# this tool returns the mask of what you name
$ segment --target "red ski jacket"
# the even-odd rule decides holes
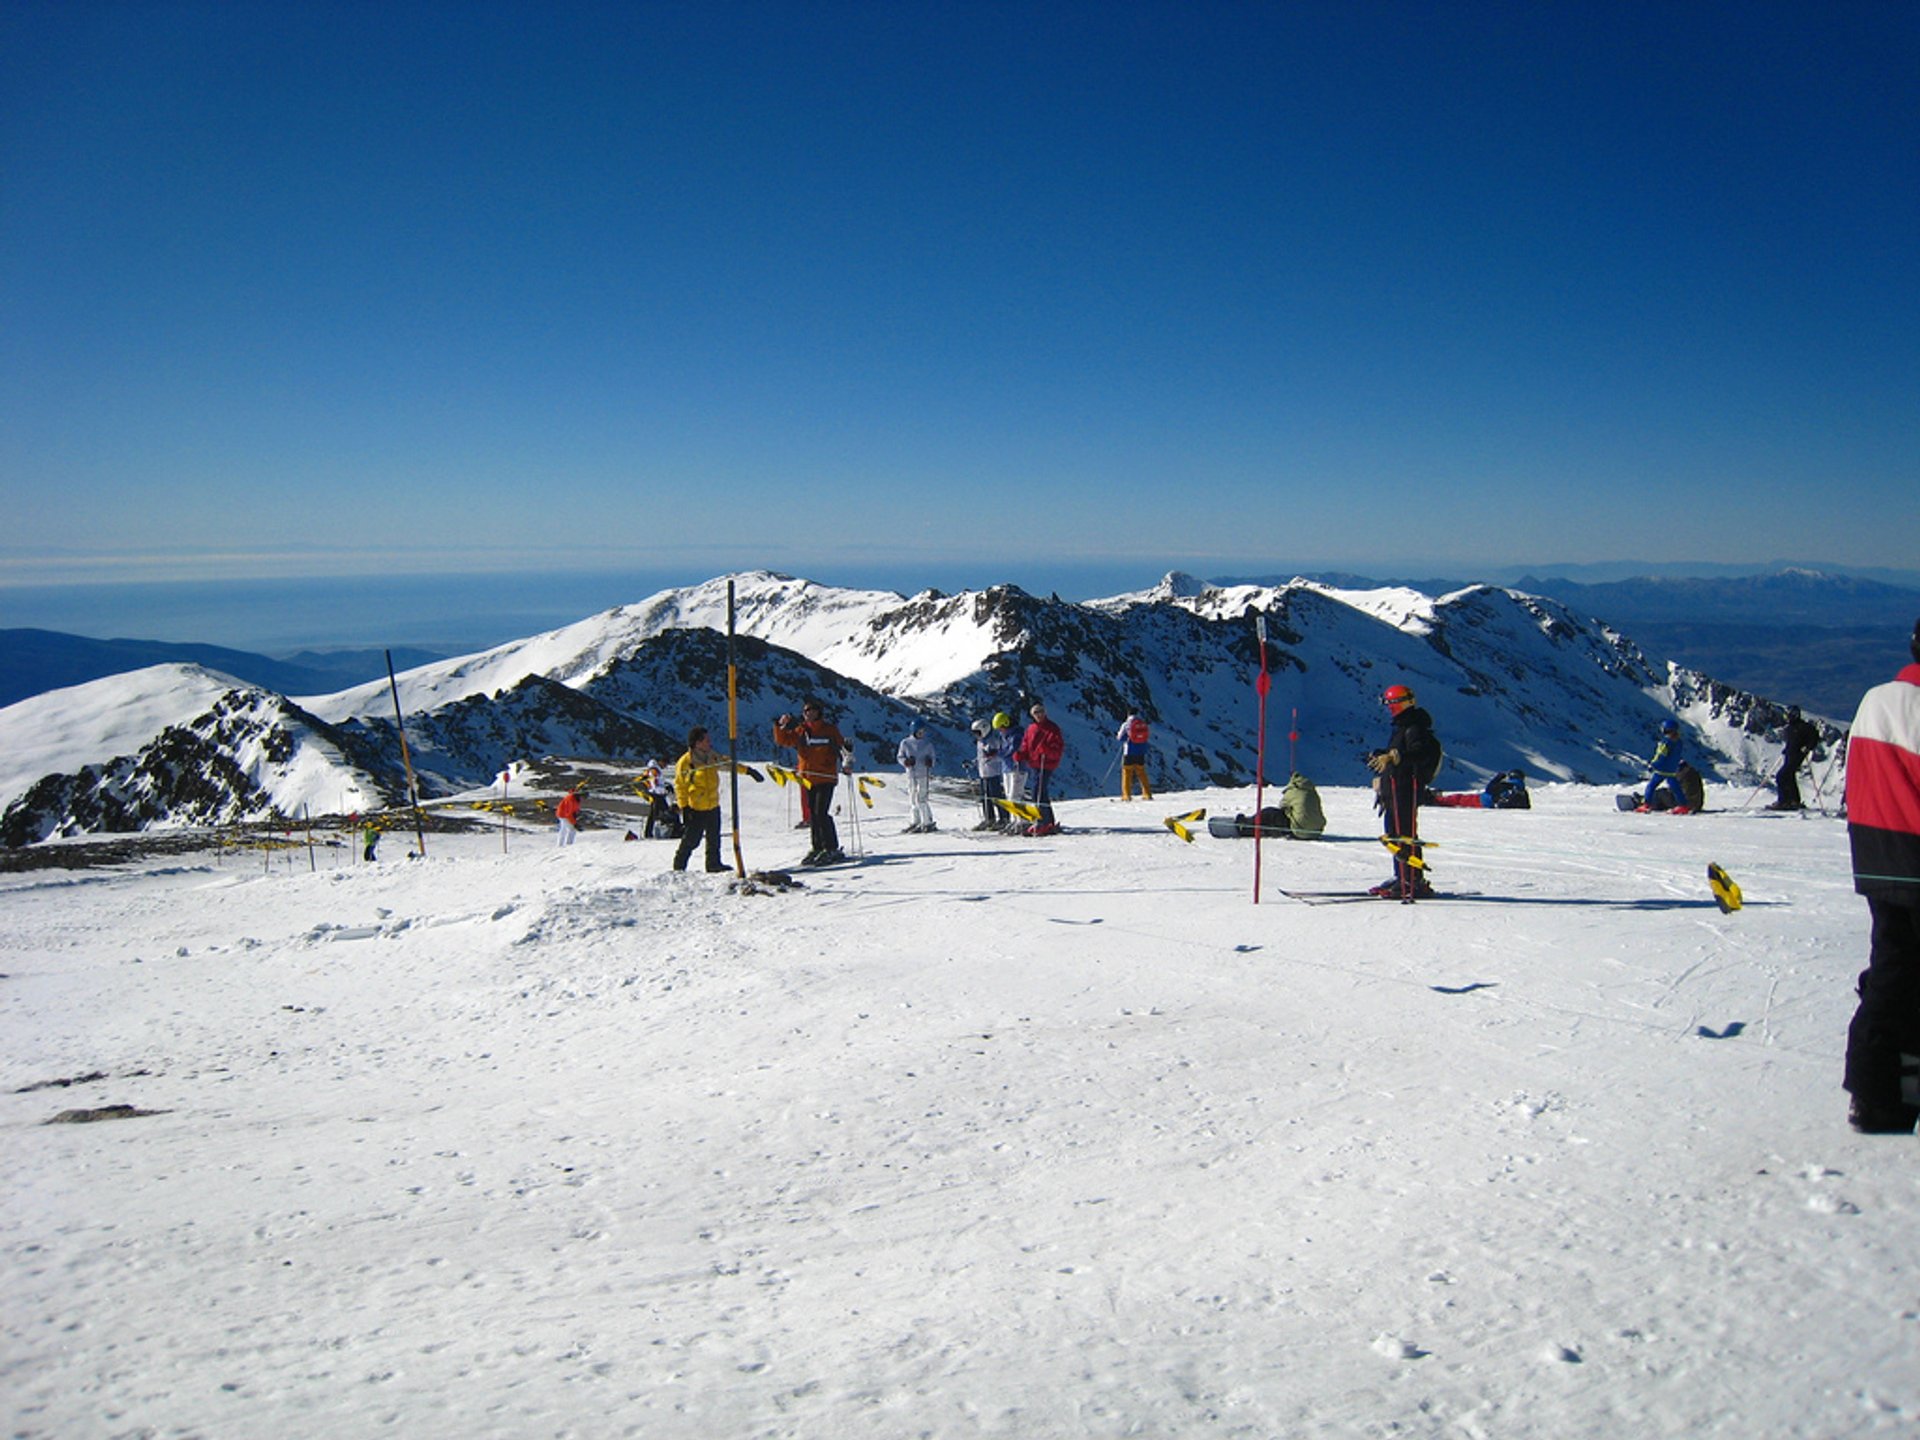
[[[1050,772],[1057,768],[1064,754],[1064,736],[1058,725],[1050,720],[1035,720],[1027,729],[1015,757],[1023,764],[1033,769]]]
[[[1895,680],[1868,690],[1861,703],[1849,737],[1845,793],[1856,891],[1864,895],[1920,907],[1920,663],[1902,668]]]

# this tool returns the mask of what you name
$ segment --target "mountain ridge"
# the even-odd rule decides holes
[[[107,820],[139,828],[236,819],[291,805],[332,806],[325,789],[363,809],[403,799],[392,696],[398,688],[414,767],[430,795],[481,789],[512,762],[550,753],[671,760],[694,723],[725,732],[727,586],[734,587],[740,749],[744,757],[779,757],[769,727],[808,693],[822,697],[855,743],[861,769],[891,771],[894,744],[917,721],[930,726],[946,777],[965,774],[972,719],[1044,699],[1069,741],[1058,784],[1068,794],[1095,793],[1111,780],[1118,724],[1136,710],[1155,726],[1154,783],[1165,789],[1252,784],[1256,743],[1252,680],[1261,665],[1252,616],[1269,624],[1270,722],[1284,718],[1291,762],[1329,782],[1346,776],[1387,728],[1377,697],[1387,683],[1412,683],[1435,718],[1450,757],[1440,785],[1476,788],[1492,772],[1520,767],[1536,779],[1607,783],[1633,779],[1662,717],[1680,716],[1704,773],[1717,778],[1754,778],[1771,770],[1782,712],[1774,703],[1648,654],[1625,635],[1549,597],[1477,584],[1434,598],[1404,586],[1364,592],[1298,579],[1279,586],[1213,586],[1175,572],[1147,591],[1077,604],[1003,585],[954,595],[843,589],[769,571],[749,571],[659,593],[535,636],[327,694],[283,698],[203,670],[140,672],[145,688],[182,697],[147,737],[105,721],[127,713],[127,682],[106,679],[0,710],[0,753],[21,752],[0,794],[9,844],[96,829]],[[76,737],[45,775],[22,774],[49,706]],[[225,776],[225,807],[177,772],[195,762]]]

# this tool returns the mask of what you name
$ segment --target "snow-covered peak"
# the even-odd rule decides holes
[[[1366,590],[1356,590],[1300,580],[1300,587],[1314,590],[1408,633],[1425,634],[1433,628],[1436,602],[1434,598],[1410,587],[1392,586]]]
[[[246,688],[241,681],[198,665],[168,663],[46,692],[0,710],[0,797],[9,800],[43,775],[66,772],[139,750],[163,729],[188,722],[229,691]]]

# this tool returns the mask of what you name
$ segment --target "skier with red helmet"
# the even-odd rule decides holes
[[[1432,895],[1417,838],[1417,813],[1420,790],[1430,784],[1440,768],[1442,753],[1429,713],[1418,705],[1411,687],[1394,683],[1383,692],[1382,701],[1393,717],[1393,729],[1387,748],[1370,753],[1366,761],[1375,774],[1376,803],[1382,814],[1386,840],[1394,858],[1394,878],[1369,892],[1381,897],[1411,900]]]

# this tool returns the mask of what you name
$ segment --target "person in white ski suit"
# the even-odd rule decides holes
[[[935,760],[935,748],[923,724],[916,724],[911,733],[899,743],[896,757],[906,777],[911,810],[911,821],[907,833],[924,833],[937,829],[930,804],[930,786]]]

